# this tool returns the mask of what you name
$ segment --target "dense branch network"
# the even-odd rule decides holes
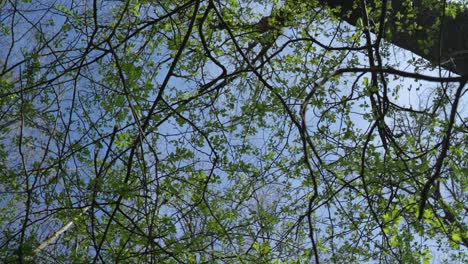
[[[343,259],[361,263],[417,263],[435,258],[465,258],[468,245],[466,180],[468,133],[466,102],[468,67],[468,11],[464,5],[446,1],[346,0],[310,1],[288,0],[267,4],[262,1],[94,1],[6,1],[0,5],[0,206],[3,213],[0,219],[0,262],[49,262],[98,263],[121,262],[164,263],[287,263],[292,262],[341,263]],[[430,247],[437,242],[440,249]]]

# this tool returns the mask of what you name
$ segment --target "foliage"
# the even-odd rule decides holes
[[[464,75],[456,52],[434,33],[467,13],[464,5],[434,1],[267,1],[257,0],[235,1],[198,0],[176,1],[127,0],[123,1],[11,1],[0,6],[0,207],[0,262],[87,263],[306,263],[313,262],[334,263],[424,263],[467,259],[468,144],[465,77],[451,76],[447,70]],[[450,56],[452,64],[444,64],[441,56]],[[418,54],[419,58],[393,44]]]

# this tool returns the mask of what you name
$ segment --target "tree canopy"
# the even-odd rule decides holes
[[[468,114],[466,104],[468,69],[468,8],[462,1],[410,0],[315,0],[243,1],[193,0],[177,1],[131,0],[55,1],[7,0],[0,3],[0,263],[342,263],[418,263],[468,261]]]

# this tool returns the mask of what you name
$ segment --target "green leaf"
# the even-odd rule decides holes
[[[364,77],[363,80],[363,84],[366,88],[369,84],[369,80],[368,77]]]
[[[455,232],[451,234],[451,237],[453,241],[457,242],[461,242],[462,240],[461,234],[459,232]]]

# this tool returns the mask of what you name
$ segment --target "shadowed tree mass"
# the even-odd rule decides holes
[[[421,0],[413,1],[402,1],[392,0],[390,1],[381,1],[377,5],[369,2],[367,5],[374,10],[384,10],[380,6],[384,3],[388,3],[386,10],[387,26],[388,30],[384,33],[378,32],[379,34],[383,34],[386,40],[400,47],[410,51],[428,60],[434,65],[439,65],[460,75],[468,75],[468,11],[459,4],[451,3],[447,3],[447,1],[425,1]],[[362,5],[357,5],[353,8],[353,1],[324,1],[329,7],[341,7],[342,12],[336,13],[343,19],[353,25],[357,24],[363,13]]]

